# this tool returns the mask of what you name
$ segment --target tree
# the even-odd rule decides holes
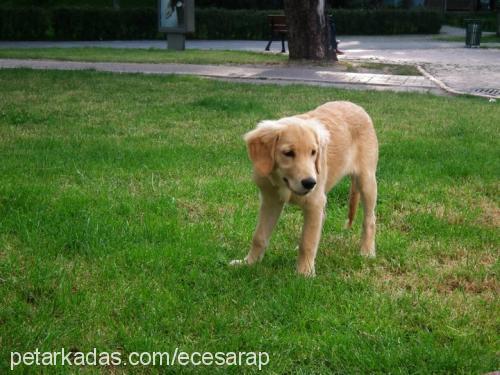
[[[329,60],[337,60],[336,54],[332,47],[330,37],[330,22],[325,10],[325,0],[284,0],[284,8],[288,26],[288,42],[290,59]]]
[[[498,2],[497,5],[497,26],[496,35],[499,36],[500,36],[500,2]]]

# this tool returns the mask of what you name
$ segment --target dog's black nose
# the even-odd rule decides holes
[[[314,178],[308,177],[310,178],[303,179],[301,182],[304,188],[310,190],[316,185],[316,181]]]

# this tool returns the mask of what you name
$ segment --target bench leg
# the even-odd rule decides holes
[[[281,37],[282,45],[282,49],[281,53],[285,53],[286,52],[285,47],[285,36],[282,32]]]
[[[270,49],[270,47],[274,38],[274,33],[272,32],[271,31],[269,41],[265,49],[265,51],[269,51]]]
[[[266,47],[265,46],[265,51],[269,51],[270,49],[271,44],[272,44],[273,39],[272,36],[268,43]]]

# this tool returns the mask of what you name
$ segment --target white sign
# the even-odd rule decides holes
[[[179,33],[194,32],[194,0],[159,0],[158,11],[159,32],[172,32]]]

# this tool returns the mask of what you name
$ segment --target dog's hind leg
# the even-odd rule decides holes
[[[360,192],[359,190],[356,176],[352,175],[351,178],[351,184],[349,196],[349,205],[348,220],[346,221],[345,228],[347,229],[351,229],[356,213],[359,202],[360,196]]]
[[[361,246],[361,255],[369,257],[375,257],[376,254],[375,249],[375,240],[376,226],[375,209],[377,197],[377,183],[374,173],[367,173],[359,176],[358,181],[358,185],[361,195],[363,205],[364,213]]]

